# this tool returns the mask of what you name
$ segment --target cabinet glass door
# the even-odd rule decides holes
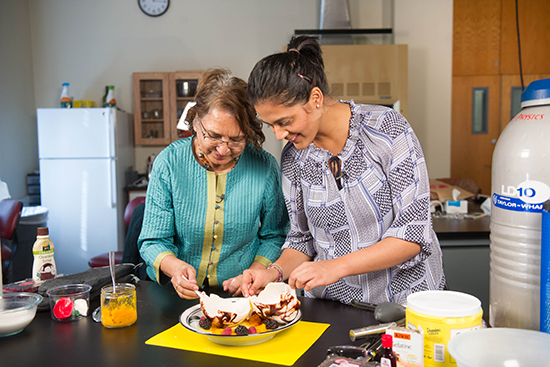
[[[161,145],[170,143],[170,120],[168,105],[168,85],[168,78],[166,74],[162,73],[134,73],[134,100],[136,104],[134,107],[136,123],[135,125],[136,129],[136,144],[145,145]]]
[[[171,106],[173,106],[171,112],[173,116],[172,120],[174,124],[172,131],[174,132],[173,140],[175,140],[191,136],[191,132],[184,130],[178,130],[176,127],[188,103],[194,101],[198,82],[201,72],[176,72],[171,75],[172,79],[170,84],[173,89]]]

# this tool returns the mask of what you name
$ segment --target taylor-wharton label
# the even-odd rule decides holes
[[[542,212],[543,203],[527,203],[522,200],[518,198],[514,198],[500,195],[495,193],[492,198],[493,204],[495,207],[503,209],[521,212],[527,212],[538,213]]]

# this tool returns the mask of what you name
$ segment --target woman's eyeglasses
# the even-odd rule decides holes
[[[220,139],[214,138],[210,136],[210,133],[205,133],[205,129],[202,124],[202,120],[199,120],[199,126],[205,142],[205,144],[212,148],[215,148],[221,145],[226,144],[227,144],[228,148],[234,150],[243,149],[246,144],[246,142],[226,141]]]

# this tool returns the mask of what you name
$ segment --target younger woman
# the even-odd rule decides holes
[[[244,295],[254,295],[269,282],[287,280],[293,288],[304,288],[306,296],[333,299],[348,303],[355,299],[371,303],[392,302],[405,303],[408,295],[415,291],[444,289],[445,280],[442,267],[442,254],[432,223],[429,209],[430,197],[429,181],[426,164],[420,144],[410,125],[402,115],[392,109],[382,106],[356,104],[352,101],[337,101],[330,98],[321,49],[315,38],[303,36],[292,39],[287,52],[267,56],[256,64],[249,77],[247,95],[262,121],[271,127],[277,138],[289,140],[282,154],[281,166],[283,191],[291,224],[281,257],[267,269],[249,269],[244,272],[241,289]]]

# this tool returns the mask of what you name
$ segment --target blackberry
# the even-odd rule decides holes
[[[242,325],[238,325],[235,329],[235,333],[238,335],[242,336],[250,334],[249,333],[249,331],[247,327]]]
[[[279,326],[277,322],[276,321],[271,319],[266,319],[264,323],[265,323],[267,329],[275,329]]]
[[[203,329],[208,330],[211,328],[212,324],[212,323],[209,319],[204,316],[202,316],[199,321],[199,326]]]

